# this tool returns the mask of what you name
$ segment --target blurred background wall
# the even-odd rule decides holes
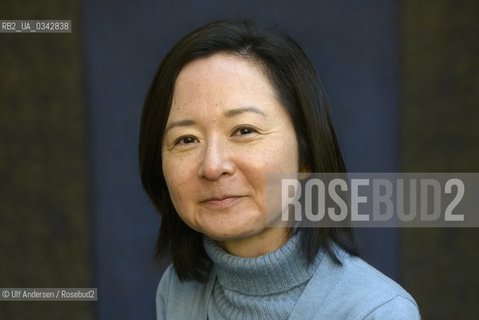
[[[315,65],[331,100],[333,117],[348,167],[352,171],[375,171],[478,172],[479,160],[478,98],[479,76],[478,5],[476,1],[415,1],[411,0],[319,1],[176,1],[70,1],[49,0],[45,1],[5,1],[1,4],[0,19],[72,19],[72,34],[0,34],[0,287],[98,287],[98,302],[0,302],[0,319],[155,319],[154,293],[162,271],[151,258],[160,221],[140,187],[136,156],[138,124],[144,95],[161,58],[182,35],[205,22],[226,17],[253,17],[280,25],[300,43]],[[424,319],[476,319],[474,304],[479,295],[479,254],[475,247],[479,234],[476,229],[365,229],[358,232],[364,258],[379,269],[402,284],[418,301]]]
[[[80,19],[80,1],[48,1],[40,3],[32,1],[2,1],[0,5],[0,19],[71,19],[75,22],[75,32],[68,34],[0,34],[0,287],[92,287],[93,264],[91,259],[92,233],[89,197],[88,113],[84,88],[84,75],[81,32],[78,23]],[[0,302],[0,319],[92,319],[92,309],[84,303],[62,303],[40,302],[30,303]]]
[[[462,1],[421,1],[408,0],[400,2],[400,21],[401,93],[400,97],[401,125],[400,163],[402,171],[439,172],[479,172],[479,167],[479,53],[479,42],[475,40],[479,30],[479,2],[470,0]],[[424,319],[477,319],[476,302],[479,296],[479,229],[403,229],[401,233],[400,252],[401,278],[404,284],[413,294],[421,307]]]

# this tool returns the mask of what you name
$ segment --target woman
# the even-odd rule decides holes
[[[157,291],[157,319],[420,319],[415,300],[398,285],[358,258],[351,230],[347,228],[289,228],[277,223],[281,207],[273,217],[268,212],[267,179],[270,174],[307,172],[344,172],[345,168],[328,114],[328,101],[311,64],[298,45],[283,32],[249,21],[219,21],[199,28],[182,39],[165,57],[153,81],[144,106],[140,135],[140,167],[143,186],[162,216],[162,221],[157,246],[157,258],[170,258],[172,263],[163,276]]]

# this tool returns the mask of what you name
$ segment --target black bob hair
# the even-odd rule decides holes
[[[181,220],[172,203],[162,170],[162,160],[161,153],[164,130],[168,119],[176,78],[184,66],[193,60],[223,52],[239,55],[259,62],[266,72],[279,98],[292,120],[298,141],[300,168],[307,168],[312,172],[346,172],[345,166],[329,116],[329,102],[311,63],[297,43],[281,30],[249,20],[224,20],[207,24],[188,34],[175,45],[164,58],[152,82],[146,97],[141,120],[139,142],[139,161],[142,185],[162,218],[156,249],[156,259],[170,258],[179,279],[204,281],[210,271],[212,264],[203,247],[202,234],[192,229]],[[334,242],[352,255],[359,255],[351,229],[346,227],[337,228],[298,228],[294,231],[299,233],[302,255],[308,263],[312,262],[320,249],[325,250],[338,264],[341,264],[332,247]]]

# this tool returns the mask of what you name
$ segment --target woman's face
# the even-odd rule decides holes
[[[298,171],[298,149],[296,135],[291,121],[285,109],[278,100],[274,89],[261,67],[253,60],[226,53],[220,53],[191,62],[185,66],[178,76],[175,86],[171,109],[166,127],[162,149],[163,171],[172,201],[182,220],[192,228],[221,242],[264,239],[284,231],[276,228],[266,229],[267,211],[267,176],[271,173],[293,173]]]

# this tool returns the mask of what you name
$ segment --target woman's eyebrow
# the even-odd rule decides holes
[[[254,106],[249,106],[247,107],[243,107],[227,110],[224,114],[225,117],[233,117],[241,114],[247,112],[252,112],[263,116],[266,117],[266,115],[263,111],[258,108]]]
[[[191,126],[195,124],[196,124],[196,122],[192,120],[186,119],[185,120],[181,120],[172,122],[166,126],[165,133],[169,130],[173,128],[174,127],[180,127]]]
[[[263,116],[266,117],[266,113],[263,112],[263,111],[256,107],[252,106],[247,106],[249,107],[243,107],[227,110],[224,114],[224,116],[229,118],[232,117],[239,115],[243,113],[250,112],[258,114]],[[169,131],[171,129],[175,127],[183,127],[195,125],[196,123],[195,121],[187,119],[176,121],[169,123],[165,129],[165,133]]]

